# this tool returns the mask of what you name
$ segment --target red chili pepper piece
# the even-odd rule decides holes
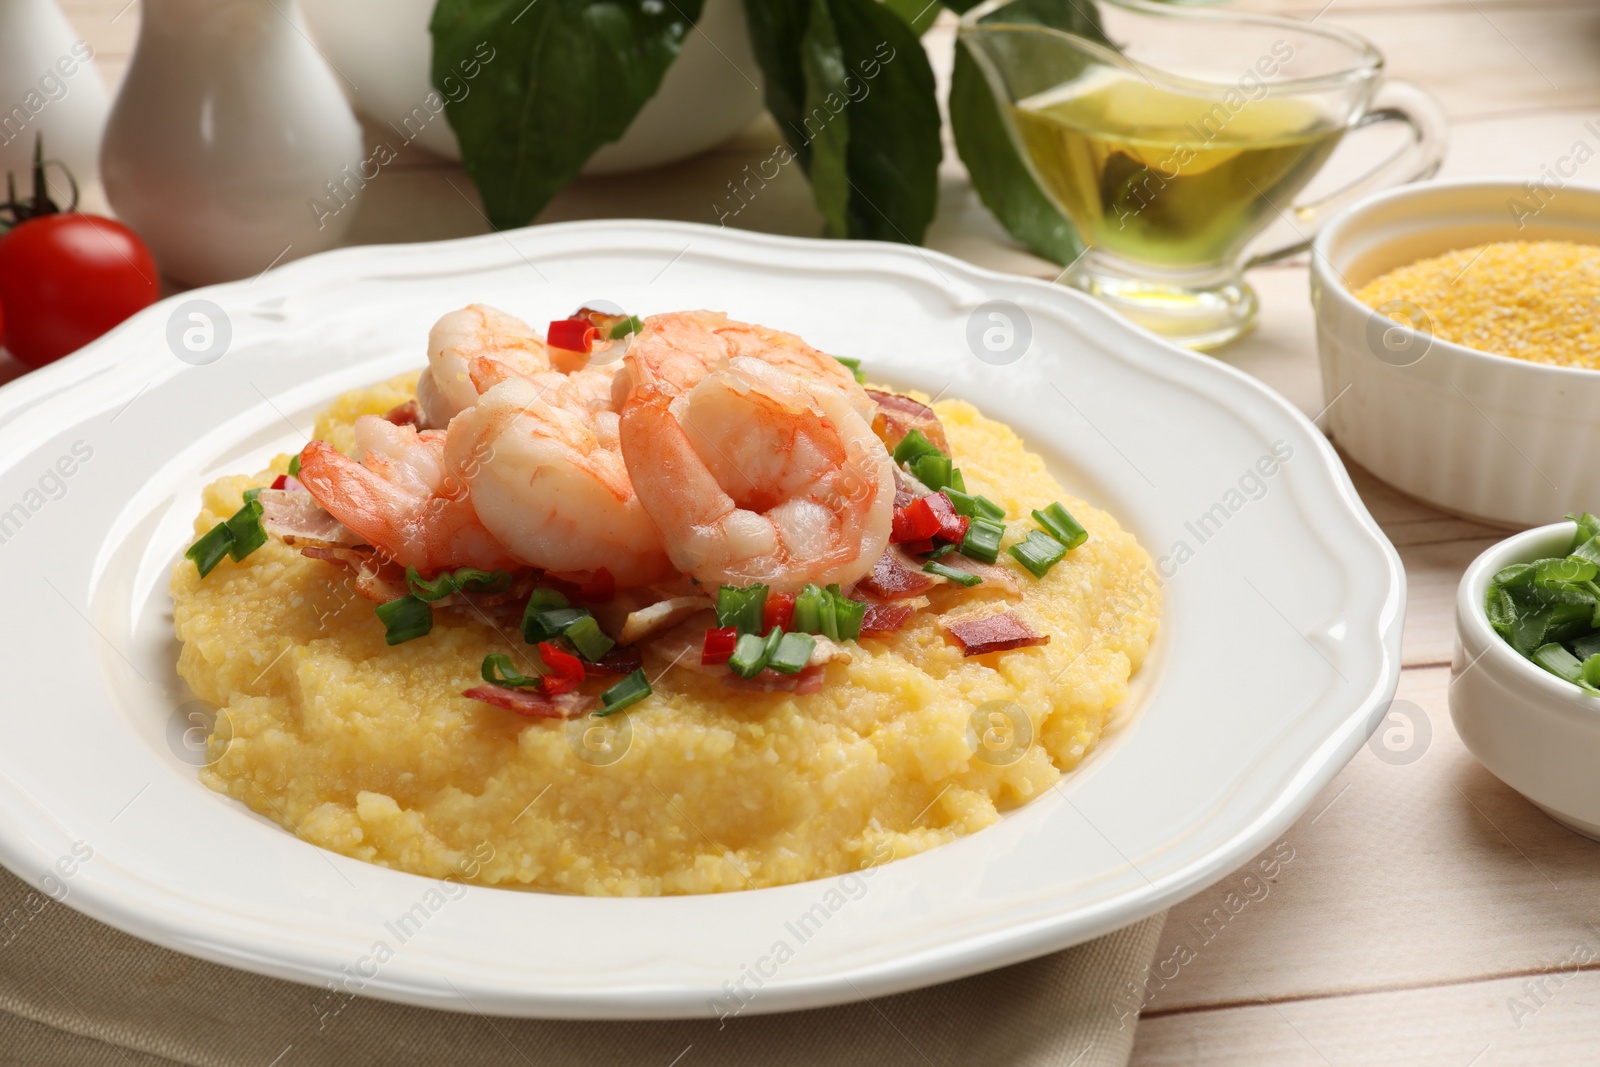
[[[790,630],[796,598],[796,594],[786,593],[769,593],[765,601],[763,616],[762,633],[769,633],[772,627],[776,626],[785,631]]]
[[[950,498],[944,492],[937,492],[922,499],[939,520],[940,528],[936,536],[955,544],[962,543],[970,526],[970,519],[957,513]]]
[[[541,658],[551,672],[543,678],[541,689],[545,694],[553,695],[573,690],[584,680],[585,674],[582,662],[578,657],[564,651],[550,642],[539,642],[538,647]]]
[[[701,659],[703,665],[714,665],[727,663],[735,648],[739,635],[736,627],[707,629],[705,635]]]
[[[926,496],[894,511],[890,541],[900,543],[929,539],[939,532],[941,528],[940,520],[929,505]]]
[[[280,475],[275,478],[270,487],[273,490],[283,490],[287,486],[288,480],[288,475]]]
[[[912,555],[916,555],[933,552],[935,546],[933,540],[930,538],[924,540],[907,542],[903,543],[900,547],[906,552]]]
[[[562,350],[586,353],[590,351],[600,331],[586,319],[575,318],[551,321],[547,333],[547,340],[551,346]]]

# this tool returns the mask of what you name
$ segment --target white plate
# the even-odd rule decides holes
[[[1361,745],[1396,687],[1404,596],[1402,569],[1321,434],[1284,400],[1225,364],[1163,344],[1068,289],[978,270],[942,255],[885,244],[802,241],[678,224],[627,221],[548,226],[442,244],[349,249],[302,260],[255,279],[170,298],[74,356],[0,390],[0,576],[0,633],[8,690],[5,740],[0,746],[0,862],[98,920],[186,953],[270,975],[439,1008],[546,1017],[628,1018],[714,1015],[729,982],[757,991],[748,1013],[817,1007],[936,983],[1057,950],[1137,920],[1214,882],[1272,842]],[[825,880],[721,896],[599,900],[474,887],[441,907],[403,944],[391,928],[435,883],[319,850],[200,785],[174,737],[185,727],[166,587],[170,565],[186,545],[200,486],[223,472],[247,471],[306,440],[315,412],[339,392],[422,364],[427,328],[441,312],[479,300],[540,323],[598,297],[642,313],[705,306],[796,332],[827,351],[860,356],[875,378],[967,400],[1014,425],[1074,492],[1114,512],[1163,563],[1165,608],[1152,658],[1137,677],[1129,721],[1059,787],[970,838],[879,868],[868,882]],[[998,298],[1025,309],[1032,345],[1009,366],[975,358],[967,338],[976,308]],[[233,335],[226,356],[200,367],[175,359],[167,332],[193,325],[176,310],[199,298],[224,308]],[[1257,493],[1246,475],[1276,444],[1293,455]],[[820,923],[803,942],[791,926],[807,912]]]

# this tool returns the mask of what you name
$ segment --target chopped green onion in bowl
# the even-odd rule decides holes
[[[1586,512],[1579,516],[1566,516],[1578,526],[1566,555],[1505,566],[1491,577],[1483,609],[1492,628],[1521,655],[1547,672],[1600,697],[1600,583],[1600,519]]]

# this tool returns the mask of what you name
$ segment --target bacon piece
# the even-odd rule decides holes
[[[463,696],[531,718],[573,719],[589,711],[597,702],[594,697],[574,692],[551,695],[528,689],[512,689],[491,685],[482,685],[463,692]]]
[[[302,549],[302,556],[327,562],[346,571],[354,580],[355,591],[370,602],[385,603],[406,596],[410,592],[403,569],[394,564],[381,561],[371,549],[334,546],[310,546]]]
[[[915,610],[909,603],[869,603],[864,614],[860,633],[860,637],[884,637],[899,631],[914,615]]]
[[[264,531],[292,547],[315,546],[321,547],[362,545],[365,540],[330,514],[308,492],[284,489],[263,489],[256,498],[262,506],[262,523]]]
[[[964,656],[974,656],[1013,649],[1048,644],[1049,636],[1037,633],[1025,622],[1007,609],[999,612],[984,614],[969,613],[953,618],[940,618],[939,625],[961,648]]]
[[[642,651],[635,645],[616,645],[597,661],[587,664],[586,669],[590,674],[628,675],[642,666]]]
[[[618,635],[619,644],[630,645],[671,627],[699,612],[714,609],[714,603],[703,595],[665,599],[629,613]]]
[[[408,426],[421,427],[422,420],[420,407],[417,401],[413,399],[399,405],[390,410],[382,417],[387,421],[399,426]]]
[[[823,685],[825,671],[819,666],[808,666],[792,676],[766,668],[753,678],[746,679],[730,672],[723,678],[723,685],[729,688],[747,691],[784,691],[804,695],[820,691]]]
[[[1010,568],[1000,564],[989,564],[978,561],[959,553],[955,553],[947,556],[941,561],[952,567],[975,575],[983,579],[983,584],[976,588],[988,590],[998,590],[1013,598],[1021,595],[1021,589],[1016,580],[1015,572]]]
[[[921,565],[892,544],[876,562],[871,574],[859,582],[856,588],[880,600],[899,600],[919,595],[943,580],[920,570]]]
[[[912,429],[920,430],[930,443],[948,454],[949,448],[942,424],[932,408],[907,396],[868,389],[867,393],[877,403],[877,412],[874,417],[872,428],[891,452]]]

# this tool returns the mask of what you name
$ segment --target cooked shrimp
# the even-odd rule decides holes
[[[831,384],[844,391],[853,407],[870,423],[876,407],[846,366],[794,335],[759,325],[732,320],[720,312],[692,311],[651,316],[644,320],[645,327],[636,338],[626,358],[627,375],[619,375],[613,384],[614,407],[620,411],[630,388],[649,382],[663,383],[671,392],[684,392],[733,357],[754,357],[806,380]]]
[[[430,330],[428,345],[429,368],[418,382],[418,400],[426,427],[444,429],[455,415],[476,403],[479,393],[470,378],[472,360],[488,357],[513,372],[527,376],[552,370],[550,353],[541,337],[523,320],[486,305],[472,305],[443,315]]]
[[[362,416],[355,424],[356,441],[364,462],[351,460],[325,441],[313,441],[302,451],[299,481],[326,510],[394,562],[415,567],[425,574],[466,566],[488,569],[515,567],[520,564],[478,520],[460,471],[451,467],[446,458],[445,433],[433,430],[419,432],[412,426],[397,426],[375,416]],[[468,457],[474,465],[488,461],[482,456]]]
[[[881,441],[854,407],[846,389],[797,375],[771,361],[737,354],[681,391],[668,381],[645,382],[632,390],[621,418],[621,448],[640,501],[660,531],[667,552],[676,568],[708,586],[765,582],[778,591],[795,591],[807,583],[850,583],[868,574],[889,541],[894,493],[893,464]]]
[[[671,568],[655,527],[636,496],[619,448],[617,413],[590,410],[577,385],[558,372],[549,372],[529,378],[508,375],[490,386],[495,369],[476,363],[472,370],[489,386],[475,404],[451,422],[445,456],[454,464],[478,453],[490,459],[464,467],[474,508],[484,527],[526,564],[559,572],[609,570],[619,586],[645,585],[670,573]]]

